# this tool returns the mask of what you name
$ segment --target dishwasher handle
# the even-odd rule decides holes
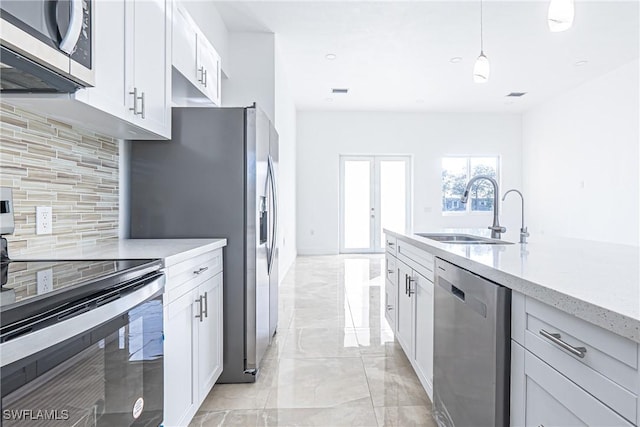
[[[451,293],[455,296],[459,298],[460,300],[465,301],[465,295],[464,291],[453,285],[451,285]]]

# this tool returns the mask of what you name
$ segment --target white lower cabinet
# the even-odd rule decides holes
[[[415,296],[415,338],[414,342],[415,354],[415,366],[422,381],[427,381],[428,394],[430,395],[433,388],[433,370],[434,316],[434,284],[430,281],[418,273],[416,276],[417,280],[415,286],[416,291]]]
[[[511,426],[634,426],[640,421],[640,349],[637,343],[521,294],[512,292],[511,408]]]
[[[518,377],[522,388],[511,392],[516,394],[511,400],[520,400],[520,404],[512,404],[512,426],[542,426],[546,427],[559,426],[629,426],[633,425],[604,404],[543,361],[516,343],[512,347],[512,375]]]
[[[398,271],[396,267],[396,258],[387,254],[386,261],[385,295],[385,316],[390,327],[394,333],[396,333],[397,315],[397,303],[398,289],[397,287]]]
[[[395,318],[395,326],[394,331],[397,339],[411,363],[427,394],[432,398],[433,382],[433,334],[434,304],[433,263],[433,256],[417,248],[413,248],[413,259],[403,255],[403,260],[397,259],[387,252],[387,265],[395,265],[396,273]],[[406,254],[407,244],[398,240],[398,249],[404,248]],[[432,266],[430,269],[424,266]]]
[[[218,250],[190,261],[186,261],[167,269],[167,297],[165,332],[164,427],[187,426],[219,377],[222,371],[223,337],[223,309],[222,302],[223,290],[222,251]]]
[[[415,300],[409,290],[409,286],[414,286],[408,282],[413,277],[413,273],[412,269],[402,262],[398,261],[397,266],[399,273],[398,278],[398,288],[397,307],[398,313],[396,335],[398,341],[407,355],[411,360],[414,353],[414,342],[413,338],[414,334],[415,316],[415,306],[414,302]]]
[[[165,321],[165,345],[164,394],[164,425],[169,426],[187,425],[189,419],[197,410],[197,396],[192,369],[195,359],[197,344],[197,337],[194,332],[194,301],[198,290],[194,289],[173,302],[169,304]]]
[[[198,341],[198,385],[199,395],[203,400],[212,388],[222,372],[222,366],[223,334],[222,330],[223,320],[222,291],[222,273],[219,274],[201,284],[198,291],[199,297],[204,299],[199,304],[206,310],[201,317],[197,319]]]

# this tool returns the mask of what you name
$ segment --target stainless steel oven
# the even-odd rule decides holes
[[[1,91],[5,93],[26,93],[35,92],[42,93],[73,92],[80,87],[93,86],[95,82],[93,64],[93,0],[1,0],[0,5],[0,69]]]
[[[136,261],[10,262],[5,269],[8,273],[1,293],[2,315],[0,329],[1,394],[2,398],[0,423],[3,427],[24,426],[111,426],[116,427],[139,426],[161,426],[163,421],[163,306],[164,276],[159,270],[159,261],[135,260]]]

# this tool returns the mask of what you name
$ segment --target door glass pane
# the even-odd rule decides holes
[[[370,211],[371,207],[370,198],[370,166],[371,162],[368,160],[344,160],[344,245],[345,249],[370,248]]]
[[[493,205],[494,189],[490,182],[486,180],[480,180],[474,185],[469,194],[472,211],[493,211]],[[497,159],[494,157],[472,157],[470,160],[470,167],[471,177],[479,175],[489,176],[495,179],[497,175]]]
[[[467,158],[448,157],[444,157],[442,161],[442,193],[443,197],[442,204],[442,212],[448,212],[465,211],[465,205],[460,202],[462,196],[467,182]]]
[[[405,160],[382,160],[380,163],[380,210],[380,236],[383,236],[383,229],[385,228],[402,232],[406,231],[406,207],[407,203],[406,198],[406,169],[407,165]],[[385,248],[384,239],[380,238],[379,248]]]

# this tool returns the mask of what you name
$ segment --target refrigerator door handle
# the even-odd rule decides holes
[[[277,234],[278,218],[278,207],[277,188],[275,174],[275,169],[273,163],[272,157],[270,154],[268,157],[268,172],[267,174],[271,189],[273,200],[272,214],[273,222],[271,241],[270,253],[268,269],[268,273],[270,274],[272,269],[274,260],[275,258],[274,254],[276,247]]]

